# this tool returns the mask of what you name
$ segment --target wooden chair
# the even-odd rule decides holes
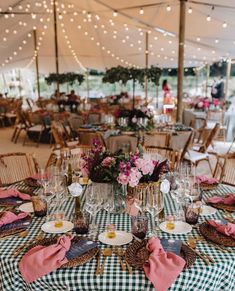
[[[217,161],[215,169],[213,176],[214,177],[218,179],[220,183],[222,183],[230,185],[235,186],[235,170],[234,172],[235,166],[235,153],[228,154],[224,155],[218,155],[217,157]]]
[[[218,122],[213,129],[211,131],[208,138],[204,144],[199,145],[197,149],[194,146],[191,151],[190,149],[185,153],[184,158],[190,165],[195,167],[196,168],[200,162],[205,161],[208,163],[211,172],[213,175],[213,172],[211,164],[209,159],[209,155],[207,152],[208,147],[210,146],[214,138],[218,132],[220,124],[219,126]]]
[[[207,113],[207,128],[213,128],[217,122],[218,123],[220,124],[220,129],[217,136],[217,139],[225,141],[226,131],[226,126],[224,126],[224,112],[223,110],[219,110],[213,111],[209,110]]]
[[[72,147],[76,146],[78,143],[78,141],[70,141],[68,136],[64,129],[63,125],[58,122],[53,121],[52,124],[51,129],[52,135],[54,139],[55,144],[55,148]]]
[[[148,147],[152,146],[152,147],[156,146],[167,147],[169,143],[170,136],[169,133],[163,132],[158,132],[154,133],[146,133],[143,138],[143,145],[144,147]]]
[[[155,155],[161,159],[162,157],[162,160],[167,159],[168,159],[171,171],[174,171],[179,168],[179,166],[181,159],[182,152],[181,150],[177,150],[167,147],[154,146],[150,146],[148,147],[144,147],[144,153],[151,156],[152,157]]]
[[[0,155],[0,183],[1,185],[14,183],[22,180],[37,173],[38,169],[38,165],[35,158],[32,155],[24,153],[7,153],[9,154],[4,154]]]
[[[213,144],[213,141],[216,137],[217,136],[220,129],[220,124],[218,123],[216,123],[212,129],[210,131],[208,136],[202,143],[196,144],[193,145],[193,150],[196,151],[203,153],[205,153],[209,147],[209,146]]]
[[[192,119],[189,125],[191,127],[194,129],[194,135],[193,140],[197,143],[199,143],[202,139],[206,138],[206,130],[207,122],[206,118],[200,117],[196,117]]]
[[[69,148],[65,147],[60,149],[53,150],[47,162],[46,168],[53,166],[58,166],[60,167],[63,162],[64,157],[64,153],[67,152],[69,154],[70,158],[75,165],[76,163],[76,167],[78,170],[79,166],[79,162],[82,154],[87,154],[91,151],[92,147],[88,146],[79,145],[73,148]]]
[[[89,113],[87,117],[87,123],[89,124],[93,124],[100,123],[101,121],[101,114],[99,113]]]
[[[134,136],[126,135],[119,135],[117,136],[111,136],[106,140],[107,150],[108,150],[112,153],[114,153],[120,150],[121,150],[126,153],[135,152],[138,144],[138,137]]]

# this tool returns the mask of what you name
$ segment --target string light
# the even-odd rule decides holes
[[[145,14],[144,13],[144,9],[142,8],[140,8],[139,13],[141,15]]]
[[[222,26],[223,28],[227,28],[227,23],[225,22],[223,22]]]
[[[166,8],[167,12],[170,12],[171,10],[171,6],[169,5],[168,4]]]
[[[191,13],[193,12],[192,7],[189,7],[188,9],[188,13],[191,14],[193,14]]]
[[[211,20],[211,16],[209,14],[206,19],[209,23]]]
[[[117,17],[118,14],[116,10],[114,10],[113,13],[113,17]]]

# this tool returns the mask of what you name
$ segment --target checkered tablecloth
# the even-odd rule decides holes
[[[33,238],[39,233],[41,226],[45,220],[41,218],[34,218],[28,235],[25,239],[15,236],[6,240],[0,240],[0,290],[5,291],[22,291],[26,290],[43,291],[76,291],[105,290],[142,291],[155,290],[150,281],[146,278],[143,271],[134,269],[132,275],[121,271],[118,259],[115,255],[108,257],[105,265],[104,276],[95,276],[96,261],[95,259],[84,265],[78,267],[67,269],[59,269],[39,279],[30,285],[26,284],[20,275],[18,265],[22,255],[15,258],[12,255],[13,250],[24,242]],[[204,290],[218,291],[225,290],[230,291],[235,290],[234,284],[235,272],[235,251],[230,253],[218,251],[212,246],[206,244],[198,243],[197,249],[208,254],[214,258],[215,263],[207,266],[199,257],[191,268],[182,272],[169,290],[206,291]],[[130,217],[125,214],[121,215],[111,215],[111,221],[116,224],[119,230],[130,231]],[[231,187],[220,185],[217,190],[211,191],[205,191],[203,194],[204,199],[213,195],[222,195],[231,192]],[[175,206],[170,195],[165,195],[165,208],[166,214],[173,213]],[[102,231],[105,227],[107,219],[106,211],[98,213],[96,221]],[[71,218],[74,207],[73,199],[69,199],[65,206],[66,214]],[[188,235],[170,235],[159,231],[160,236],[166,238],[172,238],[186,240]],[[221,217],[220,211],[211,217],[215,219]],[[197,235],[196,229],[189,235]],[[202,222],[204,218],[200,218]]]

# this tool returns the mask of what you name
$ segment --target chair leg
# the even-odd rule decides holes
[[[11,138],[12,143],[13,142],[15,138],[18,128],[16,126],[13,133],[13,134]]]
[[[213,177],[213,170],[210,162],[209,157],[206,159],[207,161],[212,175]]]
[[[16,144],[18,140],[20,134],[22,130],[23,129],[19,129],[16,135],[14,142]]]

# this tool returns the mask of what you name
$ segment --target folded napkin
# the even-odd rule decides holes
[[[207,223],[211,226],[213,227],[219,232],[226,235],[226,236],[230,236],[235,239],[235,224],[231,223],[228,222],[227,224],[223,225],[217,222],[212,220],[208,220]]]
[[[146,247],[151,253],[148,260],[144,265],[144,270],[147,277],[153,284],[157,291],[166,291],[172,284],[176,279],[180,273],[183,269],[185,264],[185,260],[173,253],[169,252],[165,252],[161,244],[159,239],[151,236]]]
[[[215,204],[220,203],[222,203],[228,205],[234,205],[235,203],[235,194],[229,194],[223,197],[217,196],[212,197],[207,200],[207,202]]]
[[[138,206],[138,200],[131,196],[127,196],[126,201],[126,213],[130,215],[131,216],[137,216],[139,212],[140,208]]]
[[[209,184],[214,185],[212,184],[217,184],[219,183],[217,179],[213,178],[211,178],[204,176],[197,176],[196,178],[196,182],[200,184],[203,183]]]
[[[31,283],[41,277],[59,268],[64,264],[68,262],[68,260],[65,256],[67,251],[71,248],[71,241],[72,237],[64,235],[59,237],[56,243],[46,247],[41,245],[35,247],[28,251],[22,258],[20,262],[19,267],[22,276],[27,283]]]
[[[19,198],[23,200],[29,200],[31,199],[30,195],[23,193],[19,192],[17,189],[11,188],[12,189],[3,190],[5,189],[0,189],[0,199],[14,197]]]
[[[9,224],[16,221],[20,220],[28,216],[28,214],[23,212],[18,214],[15,214],[9,211],[5,211],[7,212],[4,212],[2,216],[0,218],[0,227],[4,225]]]

